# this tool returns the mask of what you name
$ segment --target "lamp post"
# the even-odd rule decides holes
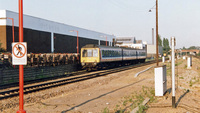
[[[158,0],[156,0],[156,55],[157,67],[159,64],[158,51]],[[151,9],[154,9],[152,8],[148,11],[151,12]]]
[[[12,31],[13,43],[14,41],[14,19],[12,18],[6,17],[4,18],[0,18],[1,19],[8,19],[12,20]]]
[[[77,56],[79,53],[79,44],[78,31],[76,30],[71,30],[68,32],[77,32]]]
[[[154,45],[154,28],[152,28],[152,45]]]
[[[107,45],[107,35],[103,35],[99,37],[105,37],[106,39],[106,47]]]

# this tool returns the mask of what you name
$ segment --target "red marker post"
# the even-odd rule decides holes
[[[26,112],[23,107],[24,107],[23,104],[23,86],[24,88],[23,84],[24,86],[23,82],[24,82],[23,78],[24,72],[23,65],[19,65],[19,111],[18,109],[17,113],[26,113]],[[23,0],[19,0],[19,42],[23,42]]]
[[[68,32],[77,32],[77,56],[79,53],[79,41],[78,32],[80,31],[76,30],[71,30]],[[76,58],[79,60],[79,57]]]

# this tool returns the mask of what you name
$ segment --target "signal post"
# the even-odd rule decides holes
[[[18,109],[17,113],[26,113],[26,111],[24,110],[24,106],[23,103],[24,105],[23,95],[24,81],[23,77],[24,79],[24,73],[23,64],[20,64],[19,67],[19,111]],[[23,42],[23,0],[19,0],[19,43]],[[25,47],[23,52],[23,46],[18,45],[20,46],[17,46],[18,48],[19,49],[15,48],[17,49],[19,53],[15,55],[18,56],[16,55],[21,55],[26,58],[27,57],[23,55],[25,55],[27,51],[25,51],[26,49]],[[13,49],[12,51],[14,51]],[[13,52],[12,54],[14,54]]]

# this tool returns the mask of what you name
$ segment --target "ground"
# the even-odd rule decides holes
[[[25,103],[24,108],[26,111],[26,113],[87,113],[108,113],[121,112],[129,112],[133,110],[136,106],[140,106],[140,111],[150,113],[166,113],[193,112],[195,113],[200,111],[200,93],[199,95],[200,87],[200,68],[200,60],[193,58],[193,64],[191,69],[187,69],[186,60],[181,59],[177,60],[176,69],[176,99],[177,107],[172,109],[171,102],[171,74],[170,63],[160,63],[160,65],[167,64],[167,84],[168,92],[162,97],[154,97],[154,67],[151,68],[145,72],[140,74],[138,77],[134,77],[135,74],[152,66],[155,66],[157,64],[153,64],[117,73],[112,74],[102,77],[95,78],[93,79],[66,85],[33,93],[24,96]],[[18,97],[16,97],[11,99],[1,100],[0,107],[1,113],[15,113],[18,109]],[[141,106],[140,103],[149,96],[150,100],[146,106]]]

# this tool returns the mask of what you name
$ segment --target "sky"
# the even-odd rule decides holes
[[[113,34],[117,37],[136,37],[137,40],[141,40],[146,41],[150,44],[152,43],[152,28],[156,29],[155,28],[156,24],[156,11],[154,6],[157,0],[24,0],[23,6],[24,14],[25,14],[53,21],[87,29],[95,31],[109,34]],[[161,38],[168,38],[169,42],[173,35],[176,39],[176,48],[188,47],[193,46],[200,46],[200,40],[199,42],[200,34],[200,0],[158,0],[158,27]],[[4,9],[16,12],[18,12],[18,0],[0,0],[0,9],[4,10]],[[148,11],[152,8],[152,12]],[[155,36],[154,38],[154,44],[155,42]]]

